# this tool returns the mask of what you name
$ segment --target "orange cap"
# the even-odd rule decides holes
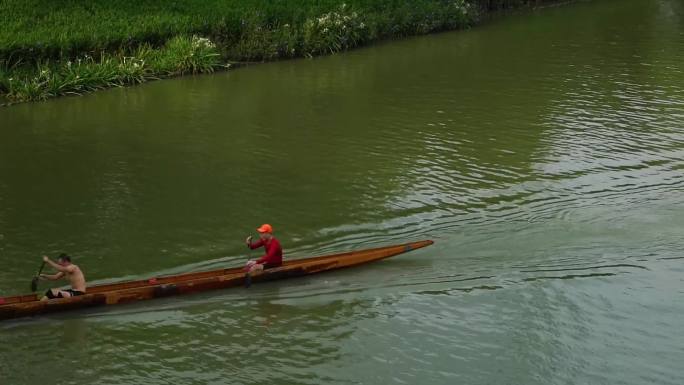
[[[264,224],[258,228],[257,231],[260,233],[272,233],[273,230],[271,225],[269,224]]]

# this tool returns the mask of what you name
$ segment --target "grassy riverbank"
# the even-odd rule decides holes
[[[40,0],[5,0],[0,3],[0,97],[9,102],[41,100],[57,96],[79,94],[103,88],[141,83],[149,80],[190,73],[205,73],[228,67],[229,63],[312,56],[336,52],[379,40],[467,27],[477,22],[482,14],[492,10],[542,2],[522,0],[311,0],[282,1],[278,0],[108,0],[47,2]]]

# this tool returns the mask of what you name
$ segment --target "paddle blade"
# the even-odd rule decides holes
[[[44,260],[41,264],[37,274],[36,275],[32,280],[31,284],[31,288],[32,292],[35,292],[37,289],[39,278],[40,275],[44,267],[46,262]]]

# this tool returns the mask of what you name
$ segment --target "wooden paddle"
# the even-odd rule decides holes
[[[250,272],[251,265],[248,264],[244,269],[245,273],[245,277],[244,286],[245,288],[249,288],[252,284],[252,278]],[[251,244],[252,237],[251,235],[247,237],[246,241],[247,245]],[[247,255],[248,256],[248,260],[252,260],[251,259],[252,250],[250,246],[250,250]]]
[[[245,275],[245,288],[249,288],[250,287],[252,283],[251,275],[248,271]]]
[[[38,282],[40,278],[39,277],[44,267],[46,262],[44,261],[43,261],[36,275],[32,280],[31,284],[31,288],[32,292],[35,292],[37,289]]]
[[[250,271],[252,264],[247,264],[243,269],[245,272],[245,280],[244,284],[245,288],[249,288],[250,287],[252,283],[252,279]]]

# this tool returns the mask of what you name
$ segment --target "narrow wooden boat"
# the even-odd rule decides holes
[[[0,298],[0,320],[16,318],[53,312],[97,306],[112,305],[144,300],[240,286],[244,286],[247,278],[242,267],[150,278],[141,280],[91,286],[87,287],[87,294],[78,297],[40,301],[36,294],[31,294]],[[349,267],[390,257],[434,244],[430,239],[416,242],[384,247],[288,261],[278,268],[269,269],[258,275],[250,277],[252,283],[296,277]]]

